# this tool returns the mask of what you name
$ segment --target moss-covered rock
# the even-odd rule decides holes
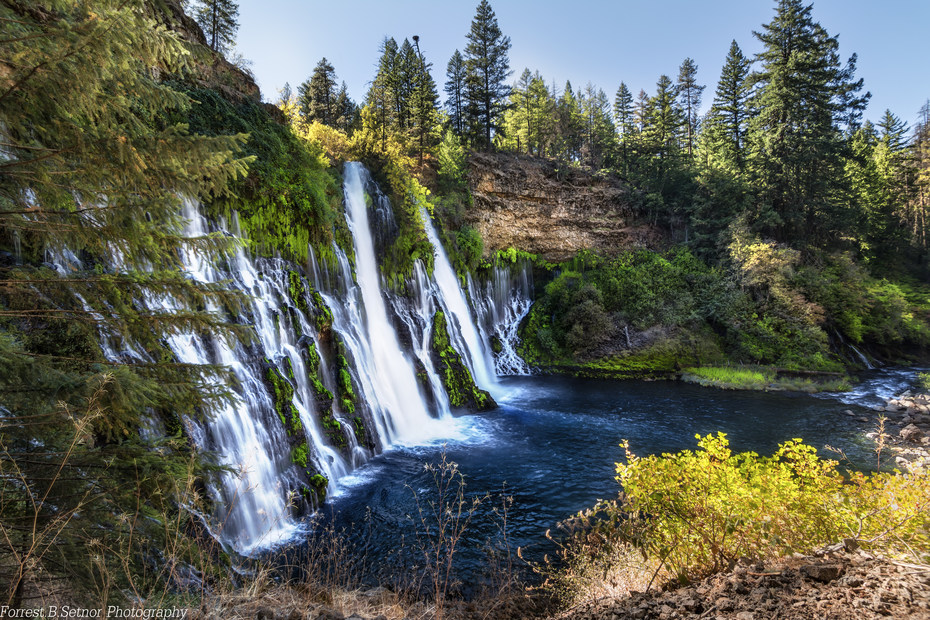
[[[445,317],[443,312],[437,312],[434,316],[431,334],[431,352],[434,364],[441,377],[443,385],[447,393],[452,407],[468,409],[474,411],[482,411],[496,408],[496,403],[487,391],[480,389],[475,383],[470,371],[463,362],[459,353],[452,347],[449,336]]]
[[[285,378],[275,366],[269,362],[265,374],[265,378],[273,399],[275,411],[288,436],[302,436],[302,428],[298,408],[293,404],[294,389],[290,382]],[[288,360],[288,372],[293,378],[293,371]]]
[[[306,490],[312,497],[313,503],[317,506],[321,506],[325,501],[327,495],[328,479],[324,476],[318,473],[317,473],[310,476],[308,486]]]
[[[314,391],[315,399],[317,410],[321,411],[330,410],[334,400],[334,396],[330,390],[326,388],[321,379],[319,373],[321,360],[314,341],[310,340],[307,343],[304,356],[309,382]]]
[[[291,461],[295,464],[304,469],[306,469],[308,465],[309,451],[309,446],[305,440],[293,446],[291,453]]]
[[[303,312],[307,313],[309,309],[307,302],[307,292],[302,277],[296,271],[288,270],[288,292],[292,301],[297,308]]]
[[[332,311],[326,304],[324,300],[318,291],[312,290],[310,295],[313,301],[314,308],[313,313],[317,328],[320,333],[326,332],[332,328],[333,318]]]

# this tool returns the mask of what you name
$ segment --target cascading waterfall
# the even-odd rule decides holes
[[[476,383],[481,387],[488,390],[495,396],[499,395],[498,383],[493,368],[493,363],[486,339],[481,338],[458,278],[439,239],[430,217],[424,209],[420,209],[428,239],[433,246],[435,254],[434,269],[434,277],[443,309],[453,319],[452,324],[453,337],[457,350],[464,354],[465,361]]]
[[[414,275],[407,283],[409,297],[391,296],[392,310],[401,320],[409,334],[413,351],[427,377],[431,395],[437,409],[443,417],[451,412],[451,406],[440,376],[434,367],[431,357],[431,335],[433,318],[437,308],[436,286],[429,278],[421,260],[414,262]]]
[[[520,375],[529,375],[533,372],[516,351],[519,325],[531,308],[533,286],[531,261],[522,260],[510,265],[495,264],[491,269],[490,277],[484,284],[483,290],[468,275],[468,290],[478,318],[478,325],[484,342],[494,342],[494,368],[497,376]]]
[[[362,394],[371,411],[382,447],[400,443],[416,443],[442,435],[442,428],[430,414],[425,395],[418,385],[414,363],[402,349],[382,293],[381,282],[368,213],[365,190],[368,174],[360,163],[346,163],[344,185],[347,222],[352,233],[356,268],[354,281],[349,260],[338,246],[334,246],[338,267],[336,291],[330,289],[322,294],[333,313],[333,328],[340,334],[356,365]],[[318,287],[324,288],[319,267],[314,264]],[[333,294],[342,291],[341,300]]]
[[[190,279],[208,284],[224,283],[248,296],[238,322],[252,325],[256,338],[248,344],[217,335],[186,332],[169,336],[165,341],[179,363],[226,366],[236,379],[232,387],[234,398],[218,403],[204,421],[185,419],[188,434],[199,449],[213,453],[230,470],[220,475],[210,489],[217,509],[210,522],[214,535],[227,546],[245,555],[290,540],[302,528],[295,516],[315,506],[311,497],[300,498],[312,473],[330,493],[340,489],[338,481],[379,451],[388,447],[456,437],[459,432],[442,379],[433,364],[430,337],[436,311],[446,313],[448,336],[480,388],[498,389],[487,336],[473,318],[465,296],[427,214],[423,213],[427,235],[435,248],[434,275],[430,279],[421,261],[416,261],[406,296],[383,290],[365,192],[371,178],[361,164],[349,163],[345,169],[346,220],[353,236],[355,266],[334,243],[335,269],[321,268],[311,251],[310,273],[322,301],[317,304],[302,288],[305,281],[292,264],[280,259],[252,259],[241,246],[216,263],[191,246],[180,251],[183,268]],[[192,201],[184,201],[185,237],[200,238],[216,228],[237,238],[238,227],[212,226]],[[101,343],[110,359],[148,361],[146,353],[131,342],[102,335]],[[138,302],[152,311],[174,312],[182,309],[171,295],[153,295]],[[353,404],[333,397],[346,372],[357,393]],[[79,258],[63,250],[55,264],[63,274],[80,267]],[[330,334],[310,314],[325,302],[333,316]],[[376,190],[380,217],[393,226],[389,201]],[[222,315],[220,306],[208,302],[206,311]],[[160,422],[155,419],[147,435],[159,432]],[[298,419],[299,424],[282,416],[282,408]],[[287,390],[279,390],[275,381],[287,383]],[[118,251],[112,262],[119,269]],[[321,360],[307,366],[316,354]]]
[[[306,318],[287,296],[286,269],[274,261],[265,265],[261,274],[243,249],[239,248],[228,259],[228,269],[223,272],[195,250],[186,250],[183,257],[184,266],[193,279],[210,284],[230,279],[233,287],[249,295],[248,319],[259,339],[257,355],[241,344],[214,337],[207,342],[192,333],[170,337],[168,344],[180,361],[193,364],[221,364],[231,368],[240,386],[236,401],[220,406],[204,425],[189,423],[200,448],[217,453],[221,463],[235,470],[221,476],[219,488],[214,489],[221,507],[217,516],[219,539],[242,553],[279,543],[291,537],[298,527],[291,514],[289,493],[301,486],[290,459],[290,446],[282,426],[274,417],[275,404],[263,380],[261,358],[272,364],[282,376],[291,376],[296,386],[292,402],[298,413],[305,438],[314,449],[314,468],[331,481],[347,473],[349,465],[339,452],[325,442],[307,381],[308,373],[295,338],[299,333],[312,333]],[[193,203],[187,201],[184,215],[189,220],[184,234],[189,237],[203,236],[207,231],[207,222]],[[302,324],[291,325],[292,316]]]

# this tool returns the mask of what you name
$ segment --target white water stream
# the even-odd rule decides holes
[[[376,250],[368,200],[377,200],[379,225],[394,226],[389,201],[380,193],[361,164],[350,163],[345,166],[345,215],[353,237],[354,265],[334,243],[335,268],[318,265],[311,252],[310,273],[313,283],[306,281],[291,263],[278,259],[253,259],[241,246],[217,263],[190,246],[180,252],[186,276],[200,283],[223,284],[248,296],[241,316],[225,318],[253,328],[256,337],[249,343],[211,333],[184,332],[168,337],[165,341],[179,363],[227,366],[236,381],[225,387],[235,394],[230,402],[220,403],[202,420],[184,419],[188,434],[200,450],[211,452],[229,469],[209,486],[217,509],[210,523],[214,535],[227,546],[245,555],[289,541],[301,531],[300,517],[313,508],[299,494],[311,472],[326,477],[329,494],[340,492],[340,481],[377,452],[398,445],[411,445],[462,437],[463,425],[450,414],[449,400],[431,358],[430,336],[435,312],[446,312],[449,337],[481,388],[500,393],[486,330],[500,330],[503,323],[524,315],[523,302],[478,299],[476,307],[483,325],[475,323],[463,290],[427,215],[423,213],[426,232],[435,249],[434,273],[430,278],[418,260],[404,296],[384,290]],[[307,364],[309,343],[321,357],[317,376],[329,391],[337,394],[335,356],[344,352],[356,395],[355,412],[346,412],[338,397],[331,411],[317,411],[318,399]],[[267,374],[273,371],[294,390],[291,403],[303,427],[288,434],[277,413]],[[293,298],[295,277],[309,292],[314,285],[332,313],[332,332],[321,332],[311,314],[317,304],[307,295],[303,303]],[[185,201],[183,214],[187,221],[183,235],[193,240],[211,233],[211,225],[194,202]],[[144,360],[145,355],[123,338],[106,336],[101,339],[107,355],[115,360]],[[172,312],[183,310],[176,299],[165,294],[138,301],[152,311]],[[293,447],[306,440],[308,473],[294,462]],[[80,265],[78,258],[64,252],[56,264],[63,273]],[[209,302],[205,309],[222,317],[225,310]],[[235,225],[218,230],[234,237],[240,233]],[[329,414],[337,423],[324,428],[321,420]],[[370,445],[360,441],[366,430]],[[525,290],[512,299],[526,299]],[[118,252],[113,263],[119,268]]]

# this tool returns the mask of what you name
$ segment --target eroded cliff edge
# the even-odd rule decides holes
[[[465,214],[465,221],[482,235],[486,255],[512,246],[552,261],[566,260],[581,250],[588,249],[610,255],[629,249],[656,246],[661,234],[656,229],[635,218],[633,192],[616,176],[595,174],[588,171],[551,161],[508,154],[474,153],[469,160],[468,181],[475,205]]]

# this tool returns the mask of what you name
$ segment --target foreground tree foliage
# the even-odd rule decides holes
[[[142,592],[154,582],[169,580],[175,567],[196,552],[183,534],[192,521],[189,511],[200,503],[195,482],[204,467],[191,459],[178,416],[207,411],[214,399],[227,397],[207,379],[225,373],[219,368],[190,368],[173,362],[159,339],[166,334],[202,329],[229,331],[221,317],[201,310],[208,299],[235,309],[238,299],[223,289],[193,283],[180,274],[178,248],[194,247],[209,254],[223,253],[229,241],[213,238],[183,239],[180,200],[222,197],[233,180],[244,175],[248,161],[237,157],[246,136],[194,136],[183,123],[167,120],[185,115],[192,101],[156,76],[185,73],[198,53],[160,22],[153,6],[141,0],[0,2],[0,17],[5,43],[0,84],[0,323],[0,575],[0,601],[14,605],[45,592],[63,575],[80,592]],[[187,311],[144,311],[134,300],[166,297]],[[167,435],[155,447],[141,436],[147,420],[166,427]],[[119,364],[102,353],[98,332],[110,348],[128,362]]]

